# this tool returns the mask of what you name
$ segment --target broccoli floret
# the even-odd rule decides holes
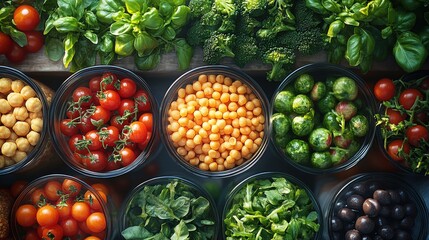
[[[205,40],[203,47],[203,61],[208,64],[218,64],[223,57],[234,57],[235,55],[232,50],[235,43],[235,35],[232,34],[215,32],[209,38]]]
[[[249,35],[254,36],[255,31],[261,27],[261,23],[259,20],[252,17],[247,14],[241,14],[237,20],[237,31]]]
[[[209,11],[208,13],[204,14],[201,18],[201,23],[202,25],[217,29],[221,25],[222,21],[222,15],[214,11]]]
[[[256,59],[258,48],[257,43],[255,38],[248,35],[242,34],[237,36],[234,51],[235,54],[234,61],[239,67],[243,67],[248,63]]]
[[[232,18],[234,17],[224,17],[221,22],[221,24],[217,31],[225,33],[234,33],[236,28],[236,21]]]
[[[286,32],[278,36],[277,40],[278,40],[279,45],[287,46],[305,55],[308,55],[316,53],[320,51],[324,48],[324,41],[322,37],[321,29],[317,28],[313,28],[305,31],[292,31]]]
[[[212,27],[202,25],[201,21],[195,21],[192,26],[188,29],[186,37],[187,42],[192,46],[201,46],[203,45],[205,40],[210,37],[211,33],[215,30],[211,28]]]
[[[243,0],[241,3],[241,10],[243,14],[247,14],[253,17],[257,17],[263,15],[266,11],[268,4],[268,0]]]
[[[224,15],[230,16],[234,16],[237,15],[237,10],[238,10],[236,5],[234,2],[234,0],[214,0],[214,2],[212,10],[215,10],[219,12]]]
[[[191,16],[194,18],[199,18],[210,11],[211,11],[213,0],[190,0],[188,5],[191,10]]]
[[[296,27],[297,31],[305,31],[310,30],[316,28],[321,28],[320,26],[323,21],[323,20],[314,13],[311,9],[307,7],[305,1],[296,1],[296,2],[293,9],[293,13],[296,18]]]
[[[267,81],[281,81],[287,74],[289,69],[295,62],[295,54],[293,50],[289,48],[283,47],[275,47],[270,49],[263,55],[262,59],[264,63],[271,64],[272,68],[267,74]]]

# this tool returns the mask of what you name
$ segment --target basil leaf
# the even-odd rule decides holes
[[[27,45],[27,38],[24,32],[22,32],[12,27],[7,27],[7,33],[18,45],[22,47],[26,45]]]
[[[405,32],[399,35],[393,49],[393,53],[397,63],[404,71],[408,72],[412,72],[417,70],[421,68],[427,57],[427,51],[420,39],[415,33],[409,32]]]
[[[99,4],[97,6],[96,10],[96,14],[100,22],[101,22],[109,24],[113,22],[113,17],[119,13],[124,11],[125,10],[123,6],[123,4],[121,0],[100,0]]]
[[[142,56],[141,57],[137,55],[135,57],[135,63],[138,69],[143,71],[150,70],[151,70],[157,67],[161,60],[161,55],[159,51],[155,51],[148,55]]]
[[[414,26],[416,22],[416,14],[412,12],[398,11],[397,14],[396,24],[395,27],[397,31],[402,32],[411,30]]]
[[[188,22],[190,15],[191,10],[190,9],[188,6],[182,5],[176,8],[171,17],[171,25],[172,25],[174,29],[178,29],[184,26]]]
[[[80,31],[79,22],[75,17],[61,17],[63,18],[59,18],[53,22],[53,24],[56,30],[61,33],[77,32]]]
[[[54,38],[46,38],[45,45],[45,50],[46,54],[50,60],[55,61],[59,61],[63,56],[64,55],[63,42],[58,39]]]
[[[322,0],[321,3],[325,9],[326,9],[331,12],[335,13],[339,13],[341,12],[341,8],[340,3],[339,5],[336,1],[332,0]]]
[[[63,59],[63,63],[66,69],[68,67],[72,60],[75,54],[75,47],[74,49],[75,44],[78,40],[77,36],[73,34],[69,33],[66,37],[64,42],[64,46],[65,52]]]
[[[337,20],[333,22],[329,25],[328,33],[327,31],[327,36],[332,38],[337,36],[341,31],[343,28],[344,30],[345,25],[342,21],[338,20]]]
[[[328,12],[323,5],[322,6],[321,0],[305,0],[306,4],[306,8],[307,7],[311,9],[315,12],[321,14],[327,14]]]
[[[160,29],[163,27],[164,23],[164,21],[159,14],[157,9],[153,7],[152,6],[149,10],[142,15],[142,21],[141,21],[144,27],[149,29],[156,30]]]
[[[98,44],[98,38],[97,34],[94,33],[90,30],[86,30],[88,31],[85,31],[84,36],[90,41],[92,42],[90,43],[97,44]]]
[[[123,35],[116,36],[115,47],[115,53],[121,56],[129,56],[133,53],[134,49],[134,36],[131,34],[121,34]]]
[[[146,4],[148,3],[140,0],[125,0],[125,4],[127,12],[132,14],[137,13],[141,11],[143,7],[143,3],[144,4],[148,5]]]
[[[176,53],[178,59],[179,69],[182,70],[189,68],[190,64],[193,54],[193,48],[183,39],[176,39],[174,44]]]
[[[131,24],[124,22],[114,22],[114,23],[110,25],[110,32],[114,35],[119,36],[127,33],[131,31],[132,29],[132,28]]]
[[[8,6],[0,8],[0,21],[7,19],[12,16],[13,12],[14,12],[15,8],[14,6]]]

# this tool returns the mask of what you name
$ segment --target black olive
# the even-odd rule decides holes
[[[395,204],[400,204],[401,202],[401,196],[400,196],[398,191],[394,190],[390,190],[388,191],[390,196],[391,196],[392,203]]]
[[[380,184],[377,182],[372,182],[368,184],[368,188],[370,193],[372,193],[376,191],[376,190],[381,188]]]
[[[362,183],[358,183],[355,185],[353,187],[354,192],[359,195],[367,197],[366,196],[368,195],[369,189],[368,184],[364,183],[366,182],[360,182]]]
[[[352,222],[346,223],[344,226],[344,231],[346,231],[351,230],[355,228],[355,222],[354,221]]]
[[[363,208],[363,212],[370,217],[374,217],[378,216],[379,213],[381,208],[379,203],[377,200],[370,198],[369,198],[365,200],[362,206]]]
[[[387,225],[389,224],[389,220],[388,222],[387,218],[379,216],[379,217],[376,218],[375,222],[377,227],[381,227],[382,226]]]
[[[353,194],[355,195],[351,195],[348,199],[347,197],[347,206],[355,210],[361,211],[362,209],[362,205],[364,201],[364,198],[360,195]]]
[[[414,218],[410,216],[406,216],[408,217],[403,218],[400,222],[399,224],[400,228],[407,230],[411,230],[413,228],[414,224]]]
[[[351,222],[355,220],[356,216],[355,212],[354,212],[349,208],[341,208],[338,213],[338,217],[342,220],[346,222]]]
[[[384,239],[393,239],[395,233],[394,229],[390,226],[389,225],[385,225],[380,228],[379,227],[378,234]]]
[[[412,238],[410,233],[406,231],[401,230],[397,230],[395,233],[394,239],[397,240],[411,240]]]
[[[344,233],[337,232],[333,232],[332,235],[332,240],[343,240],[344,238]]]
[[[362,237],[362,240],[372,240],[371,236],[366,235]]]
[[[405,213],[408,216],[413,216],[413,217],[417,215],[417,211],[416,206],[412,203],[408,203],[404,205]]]
[[[405,211],[403,206],[399,205],[394,205],[391,210],[391,215],[393,219],[399,220],[403,219],[405,215]]]
[[[346,207],[346,201],[341,199],[342,200],[338,200],[335,204],[334,207],[334,211],[338,211],[343,208]]]
[[[343,230],[343,222],[339,218],[334,216],[333,218],[332,216],[331,223],[331,227],[333,231],[339,231]]]
[[[373,194],[373,198],[378,201],[381,205],[387,205],[391,204],[391,197],[388,191],[384,190],[376,190]]]
[[[343,197],[345,198],[343,199],[346,199],[350,197],[351,195],[355,194],[354,190],[352,189],[348,190],[347,192],[345,192]]]
[[[359,231],[355,229],[354,229],[347,231],[345,235],[345,239],[348,240],[361,240],[362,238],[362,237]]]
[[[402,203],[408,202],[409,201],[409,197],[407,193],[407,192],[402,189],[401,189],[397,191],[399,192],[398,193],[400,196]]]
[[[357,230],[364,234],[368,234],[372,232],[373,232],[375,225],[374,221],[370,218],[367,216],[361,216],[356,220],[355,227]]]
[[[388,206],[382,206],[380,210],[379,215],[383,216],[384,217],[390,217],[391,213],[391,208]]]

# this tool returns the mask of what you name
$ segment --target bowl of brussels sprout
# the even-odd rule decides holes
[[[295,167],[307,173],[316,174],[327,174],[346,170],[357,164],[367,153],[373,141],[375,134],[375,121],[373,117],[376,108],[373,95],[362,79],[351,71],[340,66],[322,63],[316,63],[303,66],[287,76],[279,86],[273,95],[270,108],[271,134],[271,140],[279,154],[288,162]]]

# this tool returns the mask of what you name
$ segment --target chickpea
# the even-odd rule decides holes
[[[1,155],[0,156],[0,169],[5,167],[5,157]]]
[[[22,121],[17,121],[13,127],[14,132],[19,136],[25,136],[29,133],[30,129],[30,125],[26,122]]]
[[[13,114],[17,120],[19,120],[23,121],[28,118],[29,114],[26,108],[27,107],[21,106],[23,107],[18,107],[14,108],[13,113]]]
[[[6,142],[2,145],[1,150],[2,154],[8,157],[11,157],[15,155],[17,148],[16,144],[13,142]]]
[[[11,85],[11,89],[13,92],[20,93],[23,87],[27,85],[21,80],[15,80],[13,81],[12,81]]]
[[[38,111],[40,112],[29,112],[29,117],[32,119],[38,118],[42,118],[42,111]]]
[[[11,87],[12,81],[10,78],[0,78],[0,93],[2,93],[6,94],[11,91]]]
[[[24,102],[24,98],[23,97],[20,93],[16,93],[12,92],[13,93],[8,94],[7,99],[11,107],[19,107],[23,106]]]
[[[9,103],[6,99],[0,99],[0,113],[5,114],[9,113],[12,109],[11,105]]]
[[[5,114],[1,116],[1,121],[4,126],[10,128],[12,128],[16,122],[16,118],[15,118],[14,114],[10,113],[9,114]]]
[[[27,157],[27,153],[22,151],[16,151],[14,156],[12,156],[12,159],[16,162],[14,163],[18,163],[25,159]]]
[[[40,138],[40,133],[34,131],[30,131],[27,135],[28,136],[26,136],[30,144],[30,145],[34,146],[37,145],[38,142]]]
[[[37,132],[41,132],[43,127],[43,122],[42,118],[34,118],[36,119],[31,119],[31,124],[30,122],[31,128],[32,130]]]
[[[15,161],[9,157],[5,157],[5,167],[7,167],[11,166],[15,164]]]
[[[25,100],[27,100],[31,98],[36,97],[37,94],[36,93],[34,90],[34,89],[27,85],[28,86],[24,86],[21,90],[21,92],[20,92],[22,96],[23,96]]]
[[[11,131],[11,133],[9,137],[6,141],[15,142],[15,141],[18,137],[16,133],[13,131]]]
[[[24,137],[20,137],[16,139],[15,142],[19,151],[28,152],[31,150],[31,146],[28,140],[26,140],[28,139]]]
[[[0,139],[8,139],[10,137],[11,133],[10,129],[8,127],[4,126],[0,126]]]
[[[40,99],[33,97],[31,98],[30,98],[26,101],[25,105],[28,111],[33,112],[40,112],[42,109],[42,104],[40,100]]]

